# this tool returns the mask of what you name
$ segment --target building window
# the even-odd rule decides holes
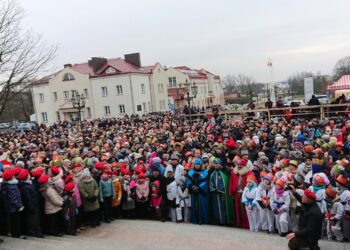
[[[103,93],[101,93],[103,97],[104,97],[108,96],[108,92],[107,87],[101,87],[101,92]]]
[[[43,112],[41,113],[42,119],[43,122],[47,122],[48,120],[47,112]]]
[[[145,94],[145,85],[143,84],[141,84],[141,93],[144,94]]]
[[[45,99],[44,98],[44,94],[43,93],[39,93],[39,99],[40,103],[44,103]]]
[[[114,68],[110,67],[108,69],[107,67],[106,74],[111,74],[116,73],[116,70]]]
[[[162,104],[163,105],[162,101],[159,101],[159,104],[160,110],[163,110]]]
[[[169,77],[168,79],[169,83],[169,87],[176,87],[176,77]]]
[[[142,105],[137,105],[137,111],[142,111]]]
[[[161,93],[164,93],[164,86],[165,85],[161,84]]]
[[[163,109],[167,109],[166,108],[165,100],[161,101],[163,102]]]
[[[148,108],[149,112],[152,112],[153,109],[151,105],[151,102],[148,102]]]
[[[53,97],[54,101],[57,101],[58,98],[57,93],[58,92],[53,92]]]
[[[65,99],[69,99],[69,91],[64,91],[64,97]]]
[[[84,89],[84,94],[85,98],[88,98],[88,89]]]
[[[119,113],[121,114],[125,114],[125,105],[119,105]]]
[[[104,106],[105,114],[106,115],[110,115],[110,107],[108,106]]]
[[[75,98],[75,97],[77,93],[77,91],[75,90],[71,90],[71,97],[74,98]]]
[[[60,112],[58,111],[56,112],[57,120],[60,121],[61,120],[60,116]]]
[[[207,94],[207,90],[205,85],[204,88],[204,93]]]
[[[68,81],[75,80],[75,79],[73,75],[74,74],[69,73],[65,73],[67,74],[64,74],[63,79],[63,81]]]
[[[123,90],[122,85],[118,85],[116,86],[117,94],[118,95],[122,95],[123,94]]]
[[[91,116],[91,111],[90,107],[85,108],[87,109],[87,115],[89,119]]]
[[[147,103],[144,102],[143,104],[143,108],[144,112],[147,112],[147,105],[146,107]]]

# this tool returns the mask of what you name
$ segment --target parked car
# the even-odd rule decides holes
[[[291,103],[294,102],[298,104],[300,106],[304,106],[305,104],[303,100],[291,100],[287,102],[287,106],[290,107]]]
[[[16,130],[17,132],[24,131],[32,130],[34,126],[33,125],[33,124],[28,122],[26,123],[20,123],[16,126]]]
[[[330,102],[327,95],[315,95],[315,96],[319,101],[321,104],[328,104]]]

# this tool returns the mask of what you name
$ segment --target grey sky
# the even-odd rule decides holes
[[[25,24],[36,32],[41,34],[50,43],[57,43],[60,47],[58,56],[54,63],[58,67],[66,63],[86,62],[91,56],[118,57],[126,53],[140,52],[143,66],[159,62],[167,66],[187,65],[196,68],[204,68],[220,75],[242,73],[251,75],[258,81],[270,81],[271,77],[266,63],[269,57],[273,59],[275,81],[284,79],[293,72],[305,70],[327,74],[331,73],[334,65],[339,58],[350,55],[350,0],[331,1],[327,0],[215,0],[135,0],[131,1],[107,0],[92,1],[84,0],[19,0],[26,13]]]

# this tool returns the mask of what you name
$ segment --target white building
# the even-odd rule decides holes
[[[204,70],[192,70],[186,67],[178,67],[165,69],[158,63],[151,66],[142,67],[139,53],[126,55],[122,58],[109,59],[93,57],[87,63],[73,64],[66,64],[63,69],[32,84],[32,91],[37,122],[51,124],[59,120],[64,120],[68,121],[77,120],[79,116],[78,108],[73,106],[71,99],[79,95],[85,96],[85,105],[81,109],[80,113],[82,120],[109,117],[119,117],[124,115],[139,114],[169,110],[168,103],[172,99],[182,107],[184,106],[183,99],[173,94],[177,91],[177,83],[185,83],[186,79],[192,83],[196,82],[199,88],[197,97],[194,101],[194,105],[198,107],[206,107],[221,103],[223,99],[223,94],[220,84],[220,78]]]
[[[183,108],[186,104],[184,97],[184,95],[180,96],[178,94],[178,90],[180,83],[184,94],[185,90],[184,89],[186,81],[191,84],[191,86],[195,83],[198,87],[198,92],[196,96],[193,100],[193,106],[200,108],[206,108],[210,107],[214,105],[224,105],[224,95],[223,90],[220,84],[220,77],[209,72],[204,69],[197,70],[186,66],[181,66],[177,67],[172,67],[166,70],[166,72],[168,79],[168,95],[174,100],[176,108]]]

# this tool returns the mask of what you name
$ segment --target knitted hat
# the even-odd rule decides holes
[[[327,176],[323,173],[318,173],[314,175],[313,174],[312,182],[314,186],[322,186],[327,185],[329,184],[329,180]]]
[[[29,171],[26,169],[22,169],[20,173],[17,175],[17,179],[22,180],[27,180],[29,175]]]
[[[279,185],[284,188],[286,184],[286,179],[283,177],[279,178],[276,182],[276,185]]]
[[[214,158],[213,160],[213,164],[217,164],[221,165],[222,164],[222,160],[219,158]]]
[[[13,168],[13,172],[16,177],[20,172],[21,172],[22,168],[18,167],[14,167],[16,168]]]
[[[336,182],[342,185],[343,186],[347,186],[349,182],[349,179],[344,177],[343,175],[339,175],[336,179]]]
[[[274,176],[270,173],[266,175],[263,177],[263,180],[268,180],[270,184],[274,181]]]
[[[312,200],[316,200],[316,195],[310,190],[308,189],[304,191],[304,195],[310,199]]]
[[[51,173],[53,176],[57,176],[60,172],[59,168],[58,168],[54,166],[50,168],[51,172]]]
[[[68,192],[72,191],[74,189],[75,185],[75,183],[74,182],[70,182],[66,184],[64,188],[65,191]]]
[[[192,169],[192,165],[189,163],[187,163],[186,165],[185,163],[184,170],[188,171]]]
[[[305,180],[303,176],[301,175],[297,175],[299,174],[295,175],[294,174],[293,179],[294,183],[299,186],[299,185],[303,184],[304,180]]]
[[[139,173],[141,174],[138,174],[137,178],[138,176],[138,179],[142,179],[146,178],[146,175],[143,173]]]
[[[196,158],[193,162],[194,165],[202,165],[203,163],[202,159],[200,158]]]
[[[47,183],[49,179],[49,175],[45,174],[44,174],[40,176],[38,180],[39,185],[40,184],[44,184]]]
[[[9,181],[13,179],[12,178],[14,177],[14,171],[12,169],[8,169],[4,171],[2,175],[2,176],[5,181]]]
[[[103,162],[96,162],[95,164],[95,168],[98,170],[103,170],[105,166],[105,163]]]
[[[298,161],[294,160],[291,160],[289,163],[289,165],[294,166],[296,169],[298,166]]]
[[[325,191],[326,195],[333,199],[337,196],[338,192],[336,188],[332,186],[328,186]]]
[[[42,168],[38,168],[36,169],[32,172],[32,176],[35,178],[39,178],[40,176],[44,174],[44,170]]]
[[[247,177],[247,182],[251,182],[256,183],[256,179],[254,175],[252,175],[252,174]]]
[[[313,149],[314,148],[310,145],[306,145],[304,148],[305,153],[309,153],[308,154],[312,153]]]

